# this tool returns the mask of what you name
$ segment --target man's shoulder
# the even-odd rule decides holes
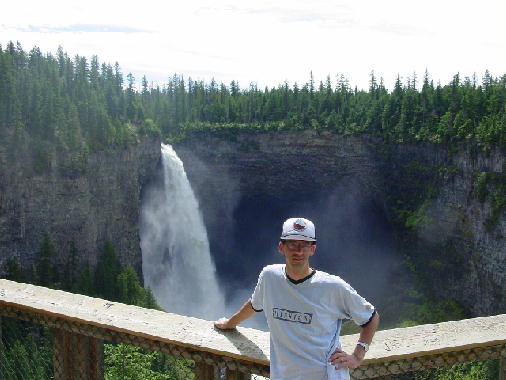
[[[343,286],[350,286],[347,282],[337,275],[330,274],[326,272],[317,270],[314,277],[314,282],[319,282],[317,283],[325,284]]]
[[[283,274],[284,272],[285,265],[283,264],[270,264],[272,265],[268,265],[263,268],[262,271],[263,274],[267,273],[278,274]]]
[[[275,281],[278,279],[284,278],[285,269],[285,265],[281,264],[272,264],[264,267],[261,272],[258,278],[264,281],[270,281],[274,280]]]

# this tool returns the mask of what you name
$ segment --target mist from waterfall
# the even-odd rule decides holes
[[[210,252],[208,238],[198,203],[186,175],[183,164],[171,146],[162,144],[162,157],[163,179],[157,183],[153,183],[145,190],[141,208],[140,229],[144,282],[153,292],[160,306],[168,312],[212,320],[224,315],[225,307],[224,296],[220,289],[216,278],[215,267]]]

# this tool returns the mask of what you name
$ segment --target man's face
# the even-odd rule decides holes
[[[316,244],[312,244],[312,242],[297,240],[285,240],[279,242],[278,247],[279,251],[285,256],[285,261],[287,266],[295,268],[303,268],[309,265],[309,259],[314,253],[316,249]]]

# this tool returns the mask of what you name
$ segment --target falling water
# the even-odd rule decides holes
[[[154,184],[146,190],[141,211],[140,229],[144,282],[153,292],[160,306],[169,312],[211,320],[223,315],[224,311],[224,297],[217,283],[214,264],[211,258],[208,239],[199,206],[186,175],[183,164],[171,146],[162,144],[162,156],[163,178],[162,184]]]

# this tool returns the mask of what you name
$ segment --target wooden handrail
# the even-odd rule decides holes
[[[269,356],[269,333],[253,329],[240,327],[235,331],[224,332],[216,330],[210,321],[147,309],[47,288],[0,279],[0,315],[30,320],[63,330],[95,338],[123,342],[172,353],[210,365],[224,366],[236,371],[263,374],[268,374]],[[506,314],[496,316],[379,331],[376,335],[363,365],[352,373],[355,378],[370,378],[464,361],[479,360],[483,358],[506,358]],[[348,335],[341,338],[345,350],[352,351],[359,335]]]

